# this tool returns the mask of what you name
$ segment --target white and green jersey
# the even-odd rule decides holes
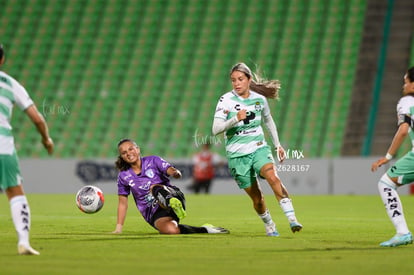
[[[398,126],[402,123],[407,122],[410,124],[409,135],[413,148],[412,150],[414,151],[414,128],[413,130],[414,124],[414,96],[412,95],[406,95],[401,98],[398,103],[397,106]]]
[[[239,122],[229,129],[224,134],[226,149],[226,153],[229,158],[233,158],[242,156],[253,153],[259,148],[267,145],[261,125],[263,117],[270,114],[268,103],[265,97],[251,90],[248,98],[239,97],[236,92],[232,91],[223,95],[220,99],[217,105],[214,117],[226,121],[237,115],[237,112],[243,109],[247,110],[247,118]]]
[[[10,123],[12,115],[12,110],[15,103],[20,109],[24,110],[34,103],[23,86],[19,84],[16,80],[4,72],[0,71],[0,154],[12,154],[14,150],[14,140],[12,134],[12,127]]]

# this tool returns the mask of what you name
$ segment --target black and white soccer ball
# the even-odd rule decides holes
[[[95,213],[101,210],[104,204],[104,195],[101,189],[95,186],[90,185],[82,187],[77,193],[76,196],[76,204],[77,206],[82,212],[90,214]]]

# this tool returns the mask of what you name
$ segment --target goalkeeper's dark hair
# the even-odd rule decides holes
[[[4,54],[4,49],[2,44],[0,44],[0,60],[3,58]]]
[[[120,171],[125,171],[127,170],[132,166],[124,160],[122,158],[119,154],[115,163],[116,168]],[[120,145],[126,142],[130,142],[134,144],[136,147],[140,147],[136,144],[136,142],[130,139],[126,138],[119,141],[117,145],[117,147],[118,149]]]
[[[266,97],[266,98],[279,99],[279,92],[281,85],[279,80],[268,80],[263,78],[257,73],[253,73],[248,66],[244,63],[237,63],[231,68],[230,74],[235,71],[239,71],[243,73],[250,79],[252,79],[250,86],[250,89]]]
[[[410,82],[414,82],[414,66],[412,67],[410,67],[407,71],[407,76]]]

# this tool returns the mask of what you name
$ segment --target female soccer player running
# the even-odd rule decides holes
[[[238,186],[246,192],[252,200],[254,208],[264,223],[267,236],[279,236],[276,226],[267,207],[257,179],[257,175],[266,180],[272,189],[284,213],[288,219],[292,232],[300,231],[303,227],[297,220],[291,200],[286,189],[277,174],[272,153],[265,140],[261,124],[263,120],[270,135],[279,160],[283,161],[285,157],[285,152],[279,141],[277,130],[270,111],[266,97],[277,98],[280,85],[278,80],[265,81],[255,74],[243,63],[238,63],[230,70],[230,77],[233,89],[222,96],[217,105],[214,117],[212,131],[214,135],[224,132],[229,169]]]
[[[186,216],[184,194],[176,187],[170,184],[169,176],[177,179],[181,177],[181,172],[174,167],[159,156],[151,156],[141,157],[140,149],[135,142],[129,139],[123,139],[118,144],[119,155],[115,165],[119,169],[118,180],[118,201],[117,224],[114,233],[121,233],[126,216],[128,204],[128,196],[132,193],[137,207],[146,221],[162,234],[180,234],[203,233],[230,233],[227,229],[217,227],[207,224],[200,227],[179,224],[179,221]]]
[[[410,244],[413,242],[412,235],[409,230],[404,216],[402,204],[396,189],[403,185],[414,183],[414,131],[413,133],[414,121],[414,67],[410,67],[404,76],[404,83],[402,91],[402,97],[397,104],[398,128],[390,145],[385,156],[381,158],[372,164],[371,170],[374,171],[379,167],[389,162],[397,152],[407,135],[409,136],[413,145],[413,149],[406,154],[387,170],[387,171],[380,179],[378,183],[378,187],[381,198],[385,206],[388,215],[396,230],[396,235],[389,240],[381,243],[380,246],[391,247]]]
[[[40,253],[32,248],[29,241],[29,234],[31,223],[31,215],[29,205],[22,186],[22,178],[20,172],[19,162],[12,133],[12,127],[10,123],[13,106],[16,105],[26,113],[30,119],[35,125],[42,138],[42,143],[50,155],[53,151],[54,145],[52,140],[49,135],[47,123],[46,123],[42,114],[38,111],[36,106],[23,86],[19,84],[16,80],[4,72],[0,70],[0,189],[4,190],[8,198],[10,204],[12,219],[18,235],[18,253],[21,255],[39,255]],[[0,44],[0,65],[3,65],[5,61],[5,55],[3,47]]]

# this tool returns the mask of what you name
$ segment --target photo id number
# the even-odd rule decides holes
[[[305,172],[309,171],[310,167],[310,165],[302,164],[291,165],[287,164],[280,164],[275,166],[278,172]]]

